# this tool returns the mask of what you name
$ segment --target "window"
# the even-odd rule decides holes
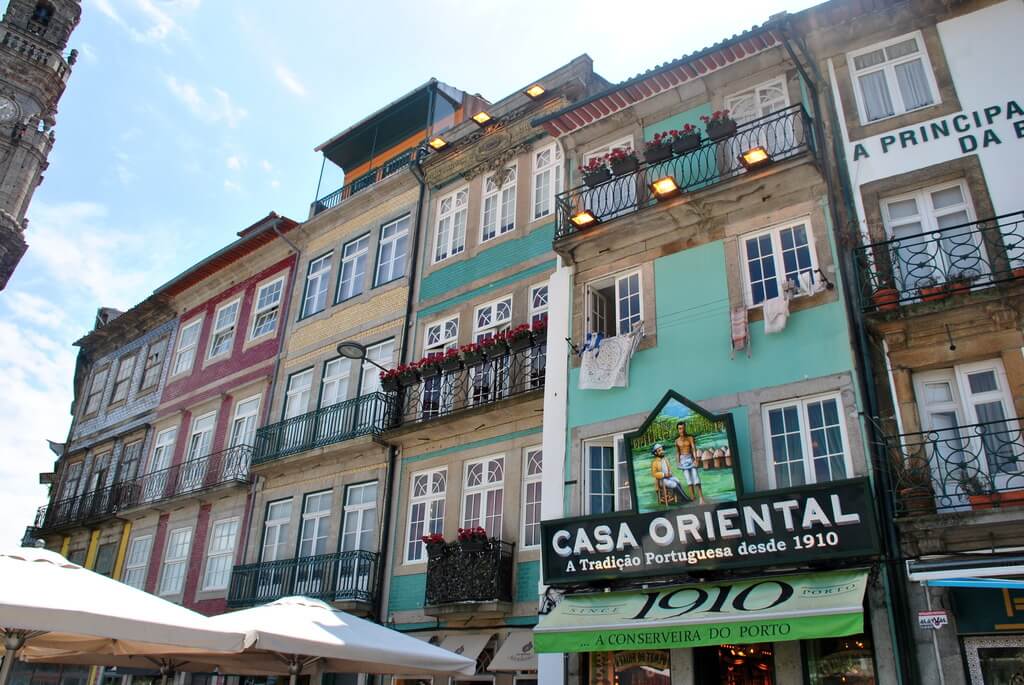
[[[320,397],[320,407],[326,407],[339,403],[347,399],[351,364],[351,360],[346,358],[338,358],[326,362],[323,369]]]
[[[410,482],[411,494],[409,508],[409,522],[407,532],[405,559],[406,563],[421,562],[425,558],[425,547],[421,539],[424,535],[443,532],[444,525],[447,472],[445,468],[413,473]]]
[[[211,449],[216,416],[216,413],[210,413],[193,419],[191,432],[186,454],[186,460],[190,461],[203,458],[209,454]]]
[[[207,358],[211,359],[229,352],[234,338],[234,333],[240,305],[240,300],[236,300],[219,308],[216,313]]]
[[[146,502],[162,498],[165,494],[168,483],[168,469],[171,463],[176,440],[177,428],[171,428],[159,432],[156,437],[147,470],[143,482],[143,496]]]
[[[629,273],[606,278],[588,285],[588,313],[587,332],[602,333],[607,337],[626,334],[643,321],[642,304],[642,280],[639,270]]]
[[[36,6],[31,16],[31,21],[38,23],[43,26],[48,26],[55,10],[49,2],[39,2]]]
[[[508,295],[499,300],[481,306],[476,309],[474,324],[474,333],[475,341],[479,342],[489,338],[499,331],[509,327],[512,317],[512,296]]]
[[[112,577],[116,560],[117,550],[119,545],[118,542],[111,542],[97,546],[97,551],[96,558],[94,562],[93,571],[101,575],[108,577]]]
[[[583,445],[585,477],[585,501],[584,506],[586,513],[593,514],[607,513],[629,509],[632,505],[628,474],[627,455],[620,437],[613,438],[609,437],[587,441]]]
[[[130,355],[119,360],[112,391],[111,404],[123,401],[127,399],[130,382],[134,370],[136,355]]]
[[[150,344],[147,349],[143,374],[140,386],[140,390],[146,390],[155,386],[159,383],[162,368],[164,352],[167,344],[167,339],[163,338]]]
[[[479,526],[484,528],[490,536],[501,538],[502,527],[504,471],[505,465],[504,456],[500,455],[466,463],[465,469],[462,524],[463,529]]]
[[[203,585],[203,591],[220,590],[226,589],[230,578],[239,524],[238,518],[232,518],[215,522],[210,533],[210,542],[208,550]]]
[[[603,184],[596,188],[583,191],[579,196],[579,205],[575,209],[589,209],[599,219],[606,221],[633,210],[637,205],[637,174],[626,174]],[[585,165],[594,159],[603,157],[614,150],[633,150],[633,140],[631,135],[590,151],[583,155],[583,164]]]
[[[173,375],[185,373],[191,370],[194,360],[200,332],[201,320],[198,319],[184,326],[180,331],[173,369]]]
[[[301,523],[298,557],[304,557],[318,555],[326,553],[326,549],[331,505],[331,490],[305,495]]]
[[[523,529],[521,544],[523,548],[530,548],[539,546],[541,541],[541,533],[540,529],[542,498],[542,450],[538,447],[526,449],[524,456],[523,485]]]
[[[305,285],[301,317],[307,317],[322,311],[326,305],[328,285],[331,266],[332,252],[328,253],[312,260],[309,264]]]
[[[249,339],[255,339],[271,333],[275,330],[279,315],[280,305],[283,291],[284,279],[283,277],[259,287],[256,296],[256,304],[253,319],[253,324]]]
[[[780,77],[771,81],[766,82],[744,91],[733,94],[725,98],[725,107],[739,125],[781,110],[789,106],[789,98],[784,78]]]
[[[289,376],[286,390],[286,394],[283,412],[283,419],[288,419],[296,417],[307,412],[309,403],[312,377],[312,368]]]
[[[394,361],[394,340],[390,339],[367,347],[366,358],[362,365],[361,395],[379,392],[381,388],[379,368],[369,362],[373,361],[385,368],[392,368]]]
[[[338,302],[357,296],[364,291],[366,269],[370,236],[367,234],[345,244],[342,250],[342,256],[336,300]]]
[[[941,283],[964,274],[976,276],[987,270],[988,259],[975,233],[956,228],[973,220],[974,214],[967,188],[962,180],[954,183],[926,188],[919,191],[882,200],[882,215],[888,237],[899,241],[890,248],[893,270],[903,280],[899,284],[902,288],[914,289],[932,282]]]
[[[138,589],[144,589],[147,572],[147,567],[152,546],[152,535],[146,535],[133,538],[126,555],[121,579],[123,583]]]
[[[235,411],[230,433],[230,446],[249,445],[254,445],[254,440],[260,400],[260,396],[255,396],[236,402]]]
[[[289,499],[270,502],[267,507],[261,555],[261,562],[269,562],[287,558],[288,554],[287,546],[292,507],[292,501],[290,497]]]
[[[437,375],[423,380],[421,399],[422,418],[435,417],[450,409],[454,398],[454,377],[450,375]],[[423,348],[423,357],[442,357],[447,350],[458,347],[459,315],[444,320],[431,323],[426,326]]]
[[[813,247],[813,237],[808,224],[806,220],[776,227],[743,239],[743,259],[746,265],[747,290],[746,294],[748,307],[760,306],[765,300],[783,296],[787,283],[796,292],[809,292],[814,281],[817,268],[816,256]]]
[[[132,481],[137,477],[141,461],[143,442],[139,440],[128,444],[123,449],[121,459],[121,467],[119,477],[119,482],[127,482]]]
[[[67,465],[65,472],[61,489],[61,499],[73,498],[77,493],[84,463],[82,460],[71,464]]]
[[[481,242],[487,241],[511,231],[515,228],[516,188],[517,166],[511,165],[505,169],[485,176],[483,183],[483,193],[481,227],[482,235]]]
[[[459,316],[457,315],[445,320],[428,324],[425,329],[424,356],[436,355],[441,354],[458,344]]]
[[[546,320],[548,315],[548,284],[532,286],[530,292],[530,315],[531,323],[536,323],[542,320]]]
[[[850,54],[849,59],[859,113],[863,124],[919,109],[936,103],[937,90],[932,69],[924,48],[923,36],[919,31]]]
[[[92,379],[87,396],[85,410],[85,415],[93,414],[99,411],[106,380],[109,372],[109,365],[95,372]]]
[[[107,486],[111,456],[112,452],[107,452],[94,457],[89,478],[87,492],[92,493]]]
[[[405,271],[409,217],[407,216],[382,226],[378,254],[375,286],[379,286],[402,277]]]
[[[556,142],[533,153],[533,202],[532,216],[534,220],[550,215],[554,212],[555,197],[562,191],[562,153],[560,145]]]
[[[465,187],[439,199],[434,252],[434,263],[439,262],[462,252],[465,247],[465,242],[468,208],[469,188]]]
[[[767,454],[770,461],[770,481],[775,488],[786,488],[805,484],[826,482],[850,477],[852,473],[846,442],[842,403],[838,394],[820,397],[796,399],[767,406],[763,410],[768,447]]]
[[[180,528],[171,531],[168,537],[168,543],[164,558],[162,573],[159,588],[159,595],[175,595],[181,593],[188,565],[188,555],[191,542],[192,528]]]
[[[377,506],[377,482],[369,482],[346,487],[340,551],[345,552],[361,550],[372,550],[374,546],[374,531],[376,526]]]

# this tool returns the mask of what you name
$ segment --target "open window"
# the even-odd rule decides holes
[[[603,278],[588,284],[586,291],[587,311],[586,331],[592,333],[600,333],[607,337],[626,334],[643,320],[642,303],[642,277],[640,271],[636,270]]]

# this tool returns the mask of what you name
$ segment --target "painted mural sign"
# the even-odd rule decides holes
[[[638,513],[657,512],[682,507],[735,501],[739,495],[740,481],[735,438],[731,415],[713,415],[675,392],[670,391],[637,431],[625,436],[625,445],[629,451],[633,500]]]

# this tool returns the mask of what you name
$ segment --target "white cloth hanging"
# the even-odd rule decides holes
[[[731,321],[731,358],[735,358],[735,352],[746,348],[748,359],[751,355],[749,334],[748,313],[748,309],[744,304],[731,309],[730,317]]]
[[[784,296],[766,299],[763,303],[764,330],[766,334],[772,334],[781,332],[785,328],[789,314],[789,300]]]
[[[603,339],[597,349],[587,347],[582,352],[578,388],[583,389],[605,390],[615,387],[628,387],[630,361],[643,336],[643,323],[639,322],[629,333]]]

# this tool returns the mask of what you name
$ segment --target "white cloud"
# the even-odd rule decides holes
[[[237,155],[233,155],[226,158],[226,165],[228,169],[235,170],[240,170],[242,166],[242,160]]]
[[[241,120],[248,116],[247,110],[234,104],[228,93],[218,88],[212,88],[212,98],[207,98],[202,95],[194,84],[180,81],[172,75],[167,75],[165,79],[165,83],[172,94],[180,101],[199,119],[207,123],[224,123],[231,128],[235,128]]]
[[[226,191],[233,192],[238,192],[242,189],[240,184],[236,182],[229,179],[224,179],[223,186]]]
[[[81,43],[79,47],[82,58],[89,63],[95,63],[99,61],[99,57],[94,48],[90,43]]]
[[[306,89],[304,86],[292,72],[283,65],[277,64],[274,68],[274,73],[280,83],[288,90],[297,95],[302,96],[306,95]]]
[[[14,291],[5,297],[3,301],[14,316],[37,325],[52,328],[59,327],[65,320],[66,316],[62,309],[45,298],[26,292]]]
[[[200,0],[162,0],[159,7],[153,0],[118,0],[118,5],[124,14],[115,7],[111,0],[92,0],[94,7],[125,31],[134,40],[139,43],[162,44],[173,34],[186,39],[188,35],[172,14],[180,16],[196,11],[200,4]],[[126,14],[131,20],[125,18]]]
[[[271,188],[276,189],[280,188],[280,183],[279,181],[275,179],[270,182],[270,184]]]
[[[271,164],[268,160],[262,160],[260,163],[262,169],[267,172],[271,172],[273,168]]]

